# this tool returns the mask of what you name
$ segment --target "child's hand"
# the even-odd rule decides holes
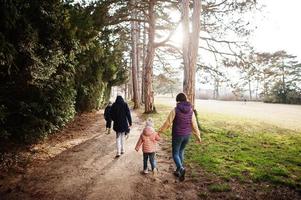
[[[140,150],[137,148],[134,149],[138,152]]]
[[[197,138],[197,139],[196,143],[199,144],[201,144],[202,141],[201,138]]]

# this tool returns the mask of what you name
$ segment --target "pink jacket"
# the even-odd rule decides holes
[[[142,134],[141,134],[139,139],[136,145],[135,150],[138,152],[142,144],[142,149],[143,153],[151,153],[156,151],[156,144],[158,140],[159,142],[160,137],[156,131],[151,127],[145,127],[143,130]]]

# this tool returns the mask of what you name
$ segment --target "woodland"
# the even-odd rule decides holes
[[[256,11],[260,12],[261,8],[256,0],[206,1],[196,0],[192,1],[158,0],[139,1],[135,0],[120,1],[112,0],[87,1],[59,0],[41,1],[33,0],[2,0],[0,7],[1,16],[0,41],[0,139],[29,143],[34,142],[58,130],[72,120],[76,114],[102,108],[110,98],[112,87],[117,86],[122,87],[126,98],[132,100],[134,109],[144,106],[144,113],[157,112],[154,103],[155,94],[181,90],[186,93],[190,102],[194,104],[196,96],[196,72],[204,77],[203,81],[212,82],[214,86],[214,98],[219,99],[220,85],[225,83],[231,87],[238,98],[242,98],[247,91],[247,99],[276,103],[301,104],[300,88],[301,65],[296,61],[296,57],[282,50],[275,52],[255,52],[244,38],[251,34],[253,27],[244,15]],[[232,82],[224,72],[233,67],[241,72],[241,77],[238,82]],[[180,47],[171,42],[171,38],[177,31],[181,25],[183,40]],[[209,64],[204,56],[200,55],[204,50],[214,56],[214,64]],[[175,60],[180,63],[179,68],[173,68],[168,60]],[[174,75],[175,71],[182,71],[184,82]],[[178,17],[172,17],[172,13],[177,13]],[[159,69],[160,73],[154,73],[154,69]]]

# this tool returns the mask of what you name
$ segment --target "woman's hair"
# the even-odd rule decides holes
[[[187,98],[185,94],[183,93],[179,93],[176,97],[176,102],[186,102],[187,100]]]
[[[151,118],[148,118],[146,121],[146,125],[144,126],[149,127],[153,127],[154,126],[153,121]]]

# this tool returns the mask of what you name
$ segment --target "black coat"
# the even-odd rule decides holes
[[[104,112],[104,117],[106,121],[111,121],[111,113],[110,115],[111,109],[111,105],[107,105]]]
[[[111,108],[111,118],[113,122],[114,120],[113,130],[117,132],[127,132],[129,129],[129,124],[130,126],[132,125],[132,121],[130,111],[128,106],[126,102],[125,103],[123,99],[121,96],[117,96],[116,100],[113,104]]]
[[[110,115],[111,111],[111,105],[109,105],[111,104],[107,105],[106,109],[105,107],[104,117],[106,121],[106,128],[109,128],[110,130],[111,126],[111,121],[112,123],[111,117],[111,113]]]

